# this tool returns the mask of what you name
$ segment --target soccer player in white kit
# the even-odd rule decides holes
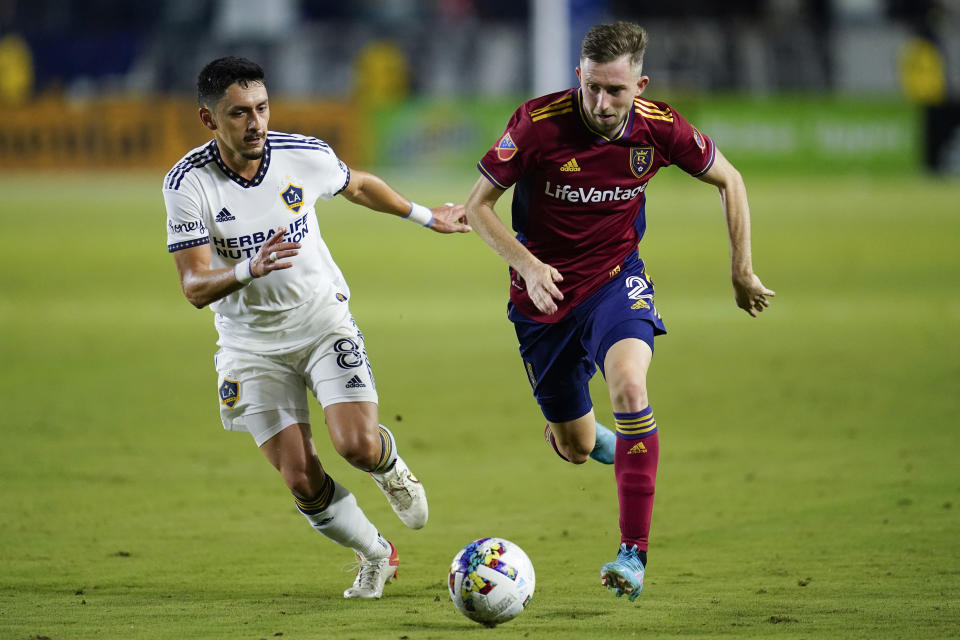
[[[306,391],[308,386],[322,405],[333,447],[352,465],[370,473],[403,523],[414,529],[424,526],[429,514],[424,490],[398,453],[392,432],[379,423],[377,391],[360,332],[348,309],[349,289],[320,234],[313,203],[340,195],[356,204],[409,219],[440,233],[469,232],[462,206],[447,205],[431,209],[409,201],[371,173],[350,170],[326,143],[312,137],[268,131],[269,106],[262,68],[247,59],[230,57],[213,60],[200,73],[197,84],[200,119],[215,138],[187,154],[164,178],[163,191],[167,212],[168,250],[173,253],[184,294],[195,307],[211,306],[219,336],[216,363],[221,418],[225,429],[248,432],[285,481],[299,509],[315,529],[332,540],[355,550],[361,561],[353,585],[344,592],[344,598],[378,598],[397,572],[397,550],[365,516],[351,493],[323,471],[312,438]]]

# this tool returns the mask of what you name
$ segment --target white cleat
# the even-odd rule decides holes
[[[422,528],[428,520],[428,504],[423,486],[410,470],[402,459],[398,457],[394,466],[390,471],[380,475],[371,475],[386,497],[396,514],[407,527],[414,529]]]
[[[391,541],[390,548],[391,552],[389,556],[377,559],[366,560],[358,553],[359,564],[353,585],[343,592],[344,598],[353,598],[376,599],[381,598],[384,586],[394,580],[398,574],[399,559],[397,551]]]

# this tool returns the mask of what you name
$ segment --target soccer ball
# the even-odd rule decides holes
[[[521,614],[533,596],[535,585],[535,573],[531,561],[520,547],[502,538],[488,537],[473,541],[457,553],[452,562],[448,579],[450,597],[456,608],[468,618],[489,627],[509,621]]]

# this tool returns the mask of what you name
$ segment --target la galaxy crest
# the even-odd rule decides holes
[[[286,207],[294,213],[298,213],[303,204],[303,187],[294,185],[291,182],[281,194],[282,199]]]
[[[646,146],[644,147],[635,147],[630,149],[630,169],[637,178],[643,177],[649,170],[653,163],[654,150],[652,146]]]
[[[238,381],[234,380],[224,379],[219,388],[220,403],[229,408],[233,408],[236,404],[239,398],[239,386]]]
[[[515,155],[518,150],[518,148],[512,139],[509,133],[506,133],[499,141],[496,148],[498,158],[502,161],[509,161]]]

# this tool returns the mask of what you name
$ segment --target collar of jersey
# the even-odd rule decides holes
[[[629,110],[627,116],[616,133],[612,136],[608,137],[592,128],[583,110],[582,93],[582,89],[577,88],[578,106],[578,110],[582,121],[585,127],[592,133],[598,136],[608,142],[620,139],[629,131],[629,127],[633,116],[633,108]]]
[[[270,157],[270,143],[269,138],[265,141],[264,149],[259,168],[253,179],[249,180],[240,175],[227,166],[220,155],[216,139],[212,142],[212,150],[216,163],[226,176],[242,187],[247,188],[258,186],[263,180],[269,167]]]

